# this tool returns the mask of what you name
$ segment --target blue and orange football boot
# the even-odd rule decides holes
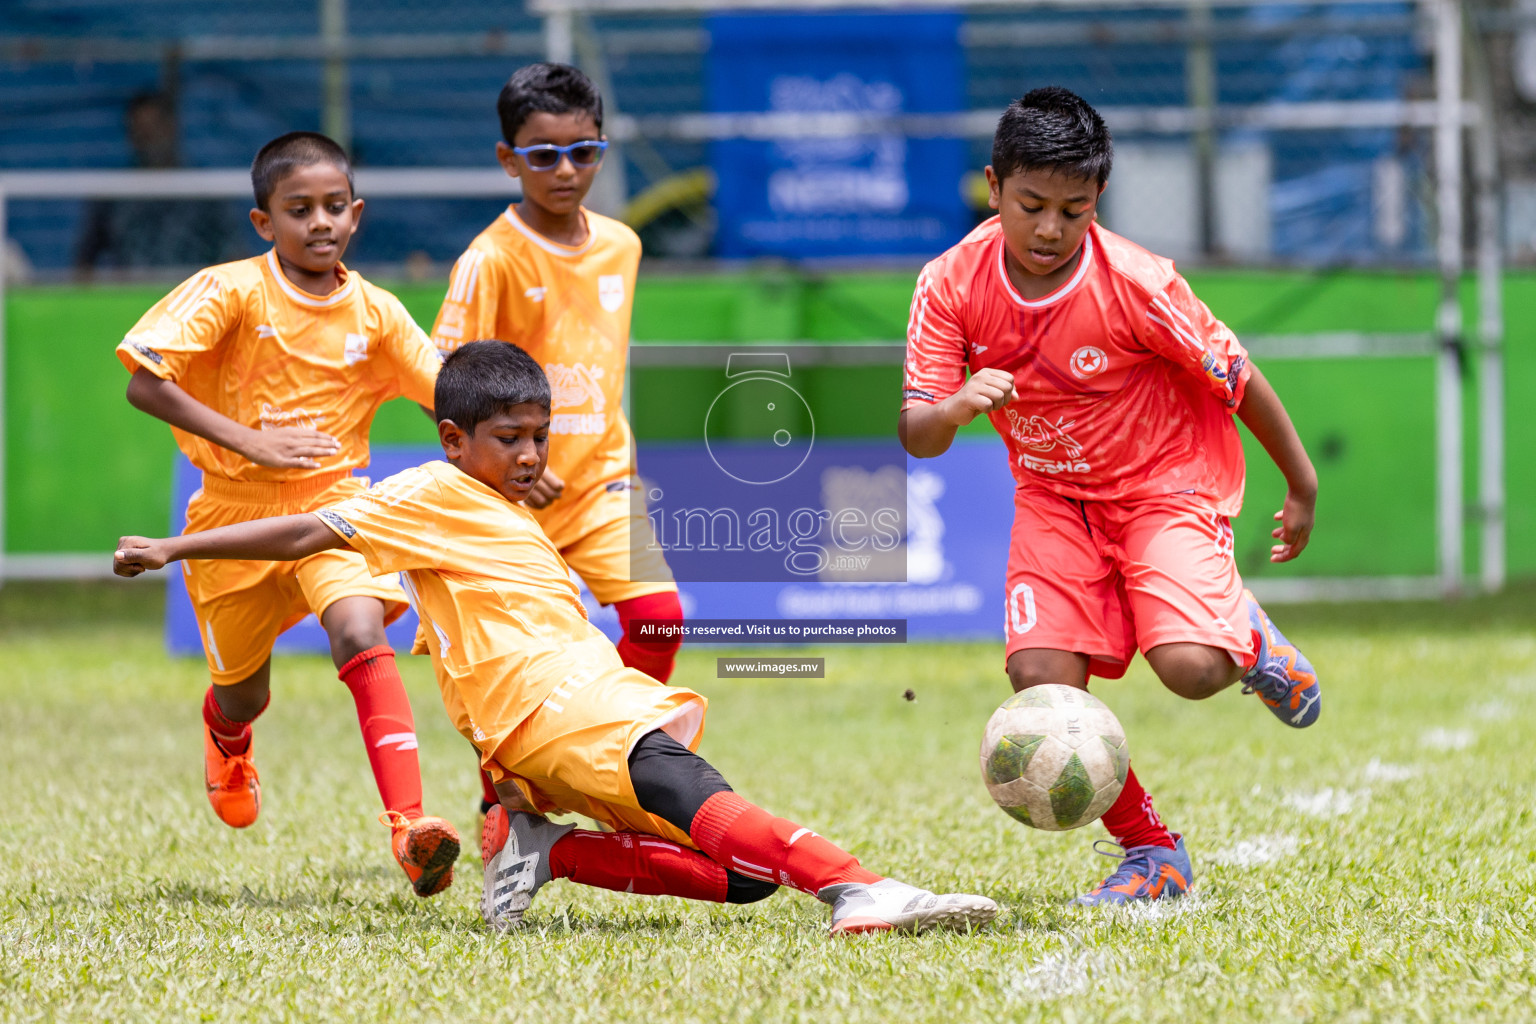
[[[1255,693],[1277,718],[1296,729],[1313,725],[1320,715],[1321,693],[1316,674],[1310,663],[1280,632],[1249,591],[1243,590],[1257,652],[1257,661],[1241,678],[1243,693]]]
[[[1123,905],[1135,902],[1148,902],[1181,896],[1189,890],[1194,878],[1191,862],[1181,835],[1174,834],[1175,848],[1152,845],[1140,846],[1124,849],[1109,841],[1101,840],[1094,843],[1095,852],[1120,859],[1120,863],[1113,873],[1094,889],[1075,898],[1073,904],[1086,906]],[[1119,852],[1111,852],[1099,848],[1101,843]]]

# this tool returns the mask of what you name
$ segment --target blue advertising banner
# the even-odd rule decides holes
[[[733,139],[711,144],[710,159],[717,178],[718,254],[727,257],[779,256],[792,259],[864,255],[933,255],[963,236],[971,225],[959,188],[966,166],[965,142],[950,138],[914,138],[894,134],[761,140]],[[725,14],[707,19],[711,40],[706,76],[709,110],[723,113],[862,114],[883,117],[964,110],[964,66],[958,12],[832,14]]]
[[[1013,483],[1000,440],[959,439],[948,453],[936,460],[908,460],[905,481],[905,582],[826,582],[823,577],[777,579],[766,582],[681,582],[680,595],[686,619],[751,620],[904,619],[907,639],[1001,638],[1004,612],[1004,582],[1013,504]],[[675,507],[708,504],[716,499],[713,479],[689,471],[706,452],[647,446],[641,453],[641,471],[648,484],[661,487]],[[172,654],[201,655],[202,643],[180,571],[168,570],[166,639]],[[439,449],[377,446],[367,475],[376,480],[441,456]],[[277,651],[327,653],[329,641],[312,615],[279,638]],[[178,455],[173,503],[173,533],[184,528],[186,503],[201,482],[198,472]],[[416,629],[415,613],[409,612],[388,630],[390,643],[399,651],[409,650]],[[620,633],[613,608],[601,608],[582,590],[592,621],[613,639]],[[857,456],[859,441],[827,445],[828,456]],[[888,444],[865,442],[877,458],[885,458]]]

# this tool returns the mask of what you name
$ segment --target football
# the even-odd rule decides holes
[[[1075,829],[1098,819],[1121,793],[1129,767],[1129,752],[1122,727],[1107,705],[1086,691],[1071,686],[1051,684],[1032,687],[1009,697],[989,718],[980,747],[982,775],[991,797],[1006,813],[1027,826],[1052,831]]]

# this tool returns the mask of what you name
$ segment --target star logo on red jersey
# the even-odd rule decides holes
[[[1071,372],[1080,379],[1088,379],[1102,372],[1107,366],[1107,356],[1103,350],[1094,346],[1084,346],[1073,352],[1070,361]]]

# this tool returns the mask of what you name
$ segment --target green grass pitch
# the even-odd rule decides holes
[[[1186,835],[1198,877],[1190,898],[1131,912],[1093,912],[1063,905],[1111,866],[1089,848],[1100,827],[1053,835],[1024,829],[989,803],[976,760],[981,725],[1007,693],[997,644],[828,649],[825,681],[716,681],[713,648],[685,650],[677,677],[712,699],[703,752],[743,794],[848,846],[873,869],[931,887],[985,892],[1003,906],[999,921],[980,934],[828,940],[828,908],[789,891],[744,909],[611,894],[559,882],[542,891],[521,934],[491,936],[478,920],[479,864],[467,849],[454,888],[429,902],[413,898],[391,859],[347,692],[322,658],[281,658],[255,748],[266,789],[262,820],[242,833],[218,824],[201,794],[198,706],[205,682],[200,663],[169,661],[159,645],[159,590],[145,585],[8,586],[0,603],[0,1020],[490,1020],[516,1022],[919,1021],[1528,1021],[1536,1012],[1536,765],[1536,590],[1450,605],[1275,610],[1325,676],[1325,714],[1316,729],[1293,733],[1235,689],[1201,705],[1176,700],[1139,663],[1124,681],[1094,686],[1125,724],[1135,764],[1167,821]],[[401,659],[417,715],[428,807],[455,820],[473,848],[473,758],[442,714],[425,658]]]

